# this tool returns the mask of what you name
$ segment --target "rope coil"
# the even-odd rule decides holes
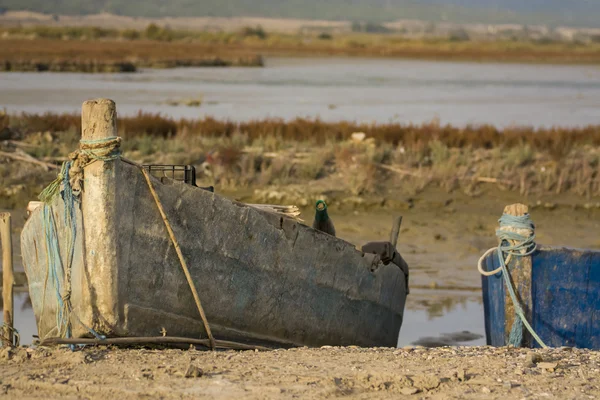
[[[507,214],[503,214],[499,220],[500,227],[495,231],[499,242],[499,246],[487,250],[478,262],[478,269],[481,274],[485,276],[492,276],[501,272],[513,304],[517,318],[515,318],[509,335],[509,343],[517,348],[521,346],[523,338],[523,324],[532,336],[539,344],[543,348],[547,347],[533,329],[527,320],[523,309],[518,300],[507,266],[512,257],[524,257],[529,256],[534,253],[537,247],[535,240],[535,227],[528,213],[522,216],[515,216]],[[485,271],[483,268],[483,261],[495,250],[499,261],[500,267],[492,271]]]

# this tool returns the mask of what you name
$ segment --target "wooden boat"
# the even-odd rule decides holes
[[[315,230],[291,218],[232,201],[215,193],[181,182],[147,176],[141,167],[120,157],[110,160],[96,160],[83,167],[83,190],[73,208],[65,191],[50,202],[32,210],[21,236],[22,255],[40,338],[149,337],[207,338],[208,331],[198,312],[201,307],[215,339],[255,345],[280,346],[356,345],[361,346],[396,346],[408,290],[406,273],[395,265],[378,263],[377,258],[357,250],[352,244]],[[116,135],[116,113],[114,103],[108,99],[84,102],[82,117],[84,139],[96,141]],[[191,281],[187,281],[182,262],[186,264]],[[200,302],[195,302],[192,286],[197,291]]]
[[[530,255],[521,257],[512,257],[507,266],[514,289],[529,324],[540,340],[539,342],[525,327],[520,345],[524,347],[559,347],[564,346],[594,349],[600,349],[600,251],[585,250],[537,245]],[[494,346],[503,346],[509,344],[510,333],[515,319],[515,308],[501,270],[497,273],[482,277],[483,298],[487,344]],[[501,265],[497,250],[486,254],[481,261],[484,271],[496,272]],[[504,214],[523,215],[529,211],[524,205],[508,206]],[[514,209],[522,210],[515,214]]]

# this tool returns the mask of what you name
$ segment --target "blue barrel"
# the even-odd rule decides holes
[[[521,259],[511,260],[507,266],[513,276],[515,288],[521,299],[521,304],[533,329],[546,345],[550,347],[565,346],[600,350],[600,251],[539,246],[531,256],[531,264],[524,267]],[[485,318],[486,344],[494,346],[505,346],[508,342],[508,333],[514,316],[507,293],[502,272],[489,277],[482,276],[482,290]],[[493,252],[484,259],[482,264],[485,270],[492,271],[500,266],[497,253]],[[523,347],[541,347],[529,336],[524,329]],[[527,268],[526,279],[518,278],[522,268]]]

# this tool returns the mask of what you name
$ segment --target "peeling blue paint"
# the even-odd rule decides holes
[[[571,346],[581,348],[600,349],[600,251],[545,247],[540,247],[532,256],[532,319],[531,324],[534,330],[549,347]],[[488,346],[504,346],[507,341],[505,337],[505,289],[501,274],[482,278],[482,292],[484,305],[486,338]],[[485,269],[489,271],[500,266],[495,252],[484,260]]]

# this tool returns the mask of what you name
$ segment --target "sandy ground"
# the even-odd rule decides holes
[[[260,352],[135,349],[124,350],[96,347],[73,352],[67,349],[3,350],[0,357],[0,397],[11,399],[47,398],[84,399],[117,398],[121,399],[156,398],[164,399],[207,398],[225,399],[241,397],[251,399],[325,398],[342,397],[362,399],[383,398],[448,399],[536,399],[540,398],[593,399],[600,395],[600,353],[567,348],[539,351],[509,348],[474,347],[416,348],[391,349],[385,348],[334,348],[280,350]]]

